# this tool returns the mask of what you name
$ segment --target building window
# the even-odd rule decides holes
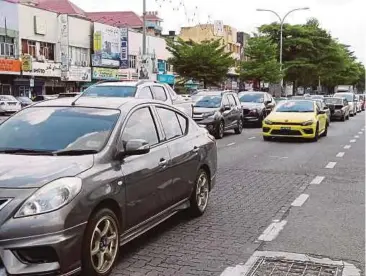
[[[135,70],[136,66],[136,61],[137,57],[134,55],[129,55],[129,68],[134,68]]]
[[[15,47],[14,38],[4,36],[0,36],[0,56],[5,56],[14,57],[15,55]]]
[[[22,54],[28,54],[35,58],[36,58],[36,41],[34,41],[22,39]]]
[[[89,66],[89,49],[71,46],[69,48],[69,55],[70,65],[75,66],[81,66],[85,67]]]
[[[43,56],[48,60],[54,60],[54,44],[49,43],[45,42],[40,42],[39,55]]]

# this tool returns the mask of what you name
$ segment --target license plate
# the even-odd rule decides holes
[[[281,130],[291,130],[291,127],[281,127]]]

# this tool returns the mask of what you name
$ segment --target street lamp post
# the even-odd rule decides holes
[[[284,22],[288,15],[296,11],[305,10],[309,10],[308,6],[303,8],[298,8],[291,10],[285,14],[285,15],[282,19],[281,17],[278,13],[272,10],[266,9],[257,9],[257,11],[261,11],[270,12],[276,15],[279,20],[280,24],[280,69],[282,74],[282,70],[283,62],[282,63],[283,55],[283,28]],[[283,77],[281,80],[281,88],[283,88]]]

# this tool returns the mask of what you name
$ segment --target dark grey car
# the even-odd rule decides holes
[[[79,99],[67,98],[45,101],[24,109],[4,122],[0,128],[0,275],[5,272],[12,275],[70,275],[82,271],[83,275],[92,276],[109,275],[118,255],[119,247],[185,208],[194,216],[201,216],[206,209],[210,191],[215,183],[217,167],[217,151],[215,139],[185,114],[174,107],[152,100],[139,100],[131,98],[93,98],[83,97]]]

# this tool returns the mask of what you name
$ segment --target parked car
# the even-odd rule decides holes
[[[4,115],[17,112],[22,109],[21,104],[14,96],[10,95],[0,95],[0,114]]]
[[[82,97],[88,96],[89,97],[131,97],[143,99],[153,99],[161,101],[174,106],[187,114],[187,115],[192,116],[192,102],[186,100],[178,96],[175,92],[168,84],[160,83],[152,81],[144,80],[139,81],[121,82],[120,81],[114,82],[102,82],[89,87],[82,93]]]
[[[361,100],[360,95],[356,94],[355,96],[355,100],[356,108],[358,113],[362,111],[362,104]]]
[[[215,140],[205,129],[201,128],[188,116],[178,109],[158,101],[127,98],[96,98],[83,97],[78,99],[64,98],[38,103],[17,113],[0,125],[0,238],[0,264],[9,275],[55,275],[69,275],[82,271],[83,275],[93,276],[110,274],[118,257],[119,247],[147,231],[179,211],[186,208],[194,216],[200,216],[205,212],[209,199],[209,193],[215,184],[217,169],[217,150]]]
[[[321,110],[314,100],[291,100],[285,101],[276,106],[276,108],[270,113],[263,122],[262,132],[264,141],[268,141],[272,138],[278,138],[285,137],[309,139],[317,142],[320,136],[327,136],[328,128],[327,117],[324,110]]]
[[[241,104],[236,93],[221,91],[211,91],[209,92],[202,92],[198,93],[193,108],[193,118],[197,124],[208,129],[208,131],[218,139],[223,138],[225,131],[234,130],[236,134],[241,134],[243,127],[243,120]]]
[[[252,123],[256,124],[261,127],[262,126],[262,122],[267,115],[271,112],[276,105],[276,103],[274,99],[269,93],[265,92],[240,92],[238,95],[241,105],[243,109],[243,115],[244,123]]]
[[[58,98],[72,97],[76,97],[82,94],[79,92],[67,92],[65,93],[60,93],[58,96]]]
[[[324,98],[324,100],[325,104],[329,107],[331,114],[331,119],[339,119],[343,121],[348,120],[349,120],[350,112],[348,102],[345,98],[335,97],[327,97],[329,98]]]
[[[361,110],[364,111],[365,109],[366,95],[364,94],[362,94],[358,95],[360,96],[361,106]]]
[[[354,116],[357,115],[357,107],[355,95],[354,93],[343,92],[345,93],[336,93],[332,96],[337,98],[341,97],[346,99],[349,105],[350,109],[350,116]]]
[[[16,98],[20,103],[22,108],[29,106],[29,105],[33,104],[33,102],[30,98],[26,97],[18,97]]]
[[[38,95],[33,98],[33,102],[38,102],[48,100],[55,99],[59,96],[57,95]]]
[[[324,95],[311,95],[310,98],[314,100],[323,100],[324,99]]]

